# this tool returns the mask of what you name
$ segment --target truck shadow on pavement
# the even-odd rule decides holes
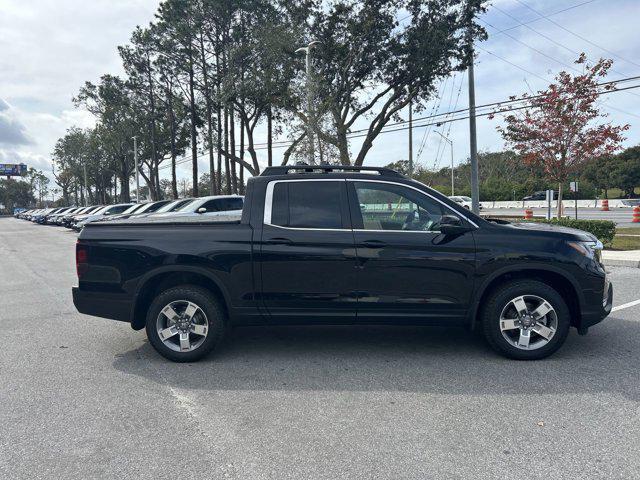
[[[591,334],[582,338],[573,330],[563,348],[549,359],[535,362],[514,361],[500,357],[488,348],[478,333],[460,329],[425,327],[254,327],[238,328],[231,339],[205,360],[191,364],[175,364],[160,357],[142,336],[134,349],[116,355],[114,366],[117,370],[176,388],[210,391],[227,390],[279,390],[419,392],[437,394],[491,395],[528,394],[532,395],[616,392],[634,401],[640,401],[640,373],[636,367],[640,360],[640,339],[636,322],[615,320],[615,324],[594,328]],[[625,330],[634,334],[621,335]]]

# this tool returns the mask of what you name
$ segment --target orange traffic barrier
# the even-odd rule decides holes
[[[601,211],[610,211],[609,206],[609,204],[608,199],[604,199],[603,198],[602,203]]]
[[[528,207],[525,211],[524,219],[532,219],[533,217],[533,210],[529,208]]]
[[[633,209],[632,223],[640,223],[640,206],[635,206]]]

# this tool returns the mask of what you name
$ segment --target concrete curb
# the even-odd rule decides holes
[[[635,268],[640,268],[640,261],[636,260],[626,260],[608,259],[603,259],[604,266],[617,266]]]
[[[640,268],[640,250],[622,251],[614,251],[606,250],[602,252],[602,259],[605,266],[619,266],[635,268]]]

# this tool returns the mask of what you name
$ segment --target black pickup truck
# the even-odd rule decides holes
[[[518,359],[541,359],[561,347],[572,325],[582,334],[610,314],[613,291],[600,260],[601,243],[585,232],[539,224],[511,224],[487,221],[422,184],[385,168],[314,167],[268,167],[262,175],[249,179],[242,218],[145,218],[87,224],[77,241],[76,258],[79,286],[72,289],[74,304],[81,313],[128,322],[137,330],[145,328],[150,341],[160,354],[174,361],[196,361],[215,349],[229,327],[238,325],[323,324],[461,325],[482,332],[491,347],[507,357]]]

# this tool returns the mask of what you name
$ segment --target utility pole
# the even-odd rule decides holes
[[[446,137],[441,133],[438,131],[434,130],[435,132],[436,133],[440,136],[449,144],[451,153],[451,196],[455,195],[454,180],[454,162],[453,145],[453,141]]]
[[[314,127],[315,118],[313,106],[313,87],[312,74],[311,51],[312,47],[320,43],[319,41],[312,41],[305,47],[300,48],[294,53],[305,53],[306,57],[306,72],[307,94],[307,134],[309,141],[309,164],[314,166],[315,162]]]
[[[474,68],[474,53],[472,39],[472,30],[470,24],[468,30],[469,54],[468,81],[469,99],[469,116],[470,138],[471,179],[471,187],[472,209],[474,213],[479,214],[479,190],[477,145],[476,122],[475,91]]]
[[[88,184],[87,175],[86,164],[83,164],[84,175],[85,193],[85,207],[88,206]]]
[[[409,104],[409,161],[409,178],[413,178],[414,167],[413,164],[413,135],[412,131],[413,127],[413,119],[412,102],[410,99]]]
[[[139,180],[138,157],[137,138],[137,136],[133,136],[134,148],[134,158],[136,177],[136,203],[140,203],[140,196],[139,187],[140,189]]]

